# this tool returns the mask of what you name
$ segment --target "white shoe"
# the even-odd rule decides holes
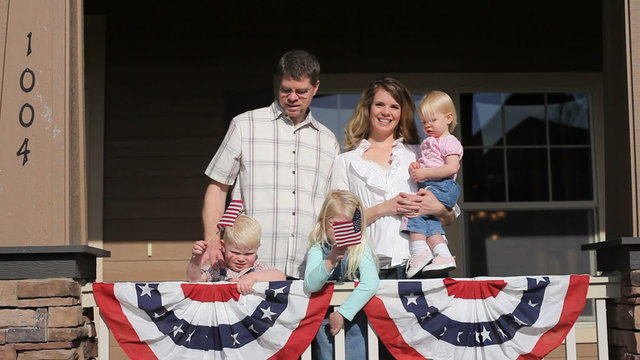
[[[417,274],[434,259],[430,251],[426,251],[421,254],[416,256],[412,256],[407,265],[406,274],[407,278],[412,278]]]
[[[453,256],[450,257],[437,255],[432,262],[423,268],[422,269],[422,274],[427,275],[432,274],[436,272],[447,272],[455,269],[456,267],[455,257]]]

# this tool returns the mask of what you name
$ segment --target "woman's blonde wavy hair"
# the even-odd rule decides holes
[[[395,130],[394,137],[395,139],[403,137],[405,142],[409,144],[419,144],[419,139],[414,118],[415,105],[410,93],[404,84],[393,78],[389,77],[382,77],[373,81],[363,93],[355,109],[351,119],[345,128],[345,136],[344,145],[346,150],[352,150],[356,148],[362,139],[368,139],[371,125],[370,116],[370,110],[376,93],[380,88],[386,91],[400,104],[401,110],[401,117],[398,125]]]
[[[362,240],[359,244],[350,246],[346,250],[345,254],[348,258],[347,278],[354,279],[362,258],[365,254],[365,251],[368,251],[377,268],[377,257],[369,248],[364,245],[367,243],[366,228],[366,222],[364,208],[358,196],[349,191],[343,190],[333,190],[326,197],[313,230],[309,235],[309,248],[317,244],[321,246],[332,245],[329,241],[325,224],[325,219],[338,215],[343,215],[351,219],[358,208],[362,216],[361,220],[362,228]]]

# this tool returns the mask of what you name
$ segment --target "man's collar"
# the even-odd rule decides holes
[[[277,101],[274,101],[271,106],[271,109],[274,115],[273,119],[274,121],[280,119],[287,120],[293,124],[293,122],[285,113]],[[319,129],[319,122],[315,119],[311,113],[310,109],[309,109],[305,118],[298,126],[303,126],[309,124],[313,128],[317,130]]]

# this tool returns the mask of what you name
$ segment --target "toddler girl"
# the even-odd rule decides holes
[[[425,95],[419,104],[420,116],[425,132],[428,136],[422,143],[419,161],[411,163],[409,171],[413,179],[418,183],[419,187],[431,191],[442,204],[449,209],[453,208],[460,194],[460,186],[455,181],[463,153],[463,147],[456,137],[451,134],[457,123],[455,106],[452,100],[446,93],[439,91],[434,91]],[[407,229],[410,233],[410,245],[411,257],[407,271],[407,277],[411,278],[420,272],[427,276],[436,272],[446,272],[456,268],[455,259],[448,248],[442,225],[435,217],[427,215],[407,219]]]

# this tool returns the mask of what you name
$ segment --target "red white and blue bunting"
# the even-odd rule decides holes
[[[584,306],[589,283],[589,276],[583,275],[554,276],[458,279],[440,279],[390,282],[382,281],[376,295],[365,307],[366,314],[376,332],[394,356],[403,359],[530,359],[541,359],[561,344],[580,314]]]
[[[131,359],[247,359],[257,358],[290,359],[299,357],[315,336],[330,302],[333,286],[327,286],[324,291],[312,294],[304,290],[302,281],[282,281],[254,284],[255,294],[241,296],[236,289],[236,284],[216,284],[167,282],[153,283],[93,283],[94,296],[102,314],[114,336]]]
[[[456,279],[400,280],[383,280],[376,294],[365,308],[366,315],[380,338],[398,359],[540,359],[560,345],[584,308],[589,281],[588,275],[556,276]],[[122,348],[132,359],[241,359],[254,358],[297,359],[312,341],[326,313],[333,291],[333,284],[328,284],[319,292],[312,294],[304,290],[302,281],[255,283],[253,295],[239,295],[235,283],[193,283],[171,282],[149,283],[94,283],[94,295],[102,315]]]

